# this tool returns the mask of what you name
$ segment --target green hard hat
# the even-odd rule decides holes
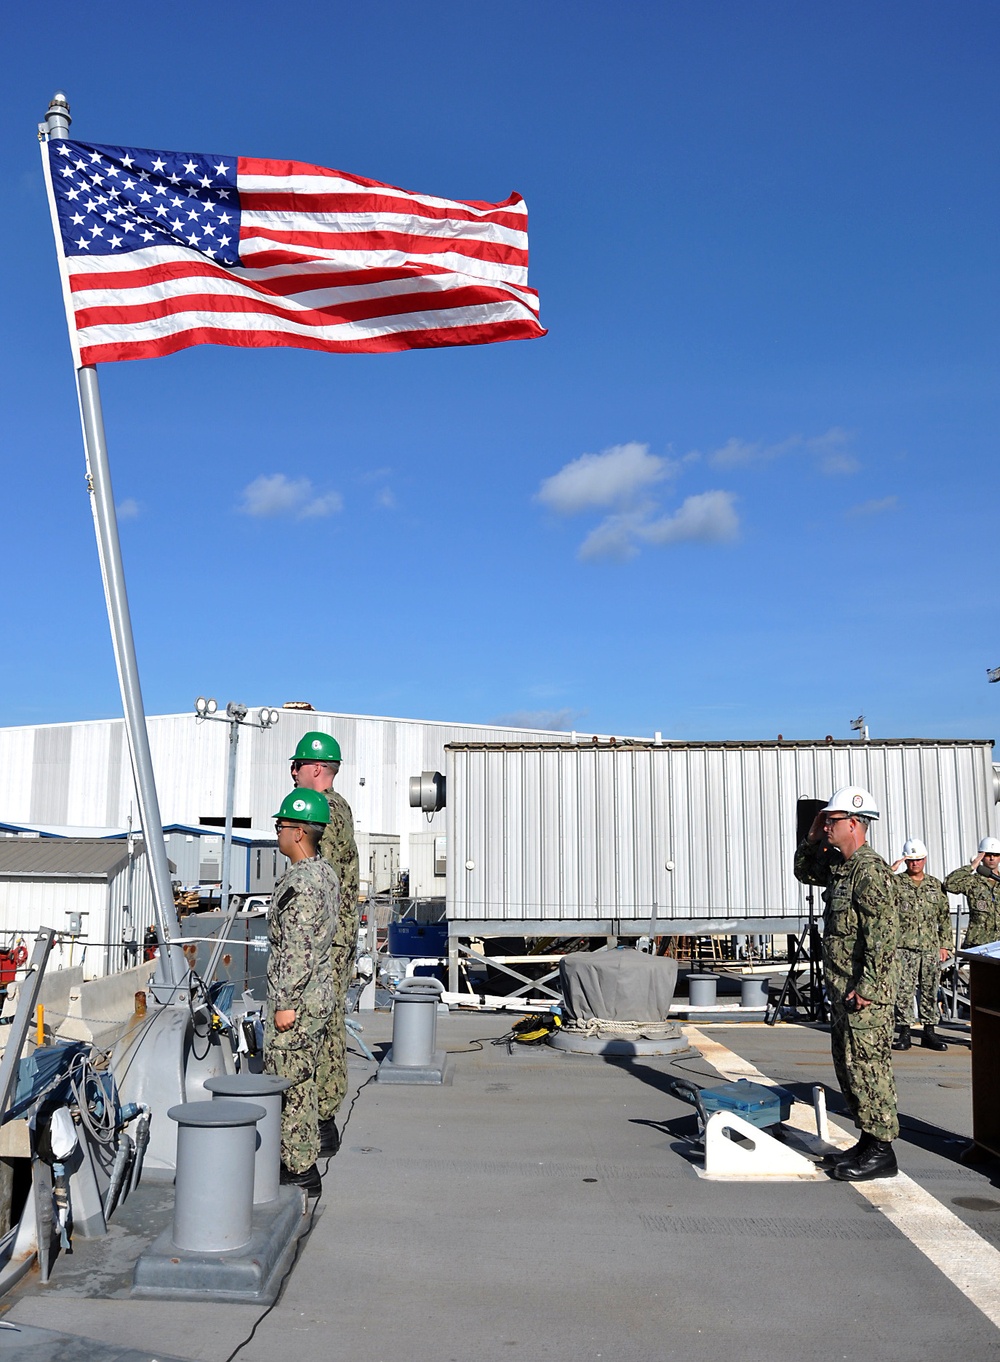
[[[286,795],[274,817],[281,820],[306,822],[327,825],[330,820],[329,805],[324,795],[320,792],[307,789],[296,789]]]
[[[341,751],[338,741],[323,732],[313,731],[305,734],[301,739],[291,760],[298,761],[341,762]]]

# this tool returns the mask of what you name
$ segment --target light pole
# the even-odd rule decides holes
[[[230,727],[227,772],[227,784],[222,864],[221,869],[220,910],[223,915],[227,914],[231,889],[230,880],[232,836],[237,751],[240,726],[245,724],[265,730],[276,724],[279,718],[279,711],[265,706],[248,717],[250,713],[247,706],[238,702],[228,702],[224,715],[218,712],[216,699],[199,696],[195,703],[196,721],[214,719],[228,723]]]

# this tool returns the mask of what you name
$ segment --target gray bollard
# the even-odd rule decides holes
[[[436,1039],[437,1009],[439,999],[444,990],[440,981],[429,977],[410,977],[401,982],[396,989],[393,1007],[393,1023],[391,1057],[393,1066],[397,1068],[413,1068],[431,1065],[434,1059]]]
[[[689,1005],[693,1008],[713,1007],[717,1005],[717,990],[718,976],[711,974],[689,974],[688,979],[688,987]]]
[[[174,1105],[166,1115],[178,1123],[174,1212],[172,1238],[176,1248],[199,1252],[223,1252],[241,1248],[250,1241],[252,1230],[253,1180],[257,1122],[266,1116],[265,1108],[243,1101],[212,1100]]]
[[[741,1007],[748,1008],[766,1008],[768,996],[769,979],[765,977],[761,978],[754,976],[744,976],[741,981]]]
[[[253,1201],[254,1206],[271,1202],[277,1197],[280,1183],[280,1149],[282,1094],[291,1084],[291,1080],[273,1075],[242,1072],[209,1079],[204,1085],[212,1094],[215,1100],[226,1099],[255,1103],[264,1108],[266,1115],[257,1125],[257,1145],[254,1164]]]

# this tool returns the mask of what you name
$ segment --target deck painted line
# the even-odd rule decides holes
[[[894,1178],[848,1184],[882,1214],[991,1321],[1000,1329],[1000,1252],[906,1174],[901,1172]],[[688,1025],[683,1030],[708,1063],[728,1079],[746,1078],[769,1086],[779,1086],[745,1059],[696,1028]],[[844,1147],[854,1143],[854,1136],[830,1120],[831,1142]],[[807,1124],[801,1117],[788,1123],[805,1130]]]

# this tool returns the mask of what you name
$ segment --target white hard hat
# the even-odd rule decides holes
[[[978,849],[981,854],[1000,854],[1000,839],[988,836],[982,839]]]
[[[917,860],[926,859],[928,854],[926,845],[919,839],[908,839],[904,844],[902,854],[903,859],[908,860]]]
[[[878,819],[880,815],[873,796],[870,792],[862,787],[852,785],[838,789],[822,812],[843,812],[855,815],[862,815],[872,819]]]

